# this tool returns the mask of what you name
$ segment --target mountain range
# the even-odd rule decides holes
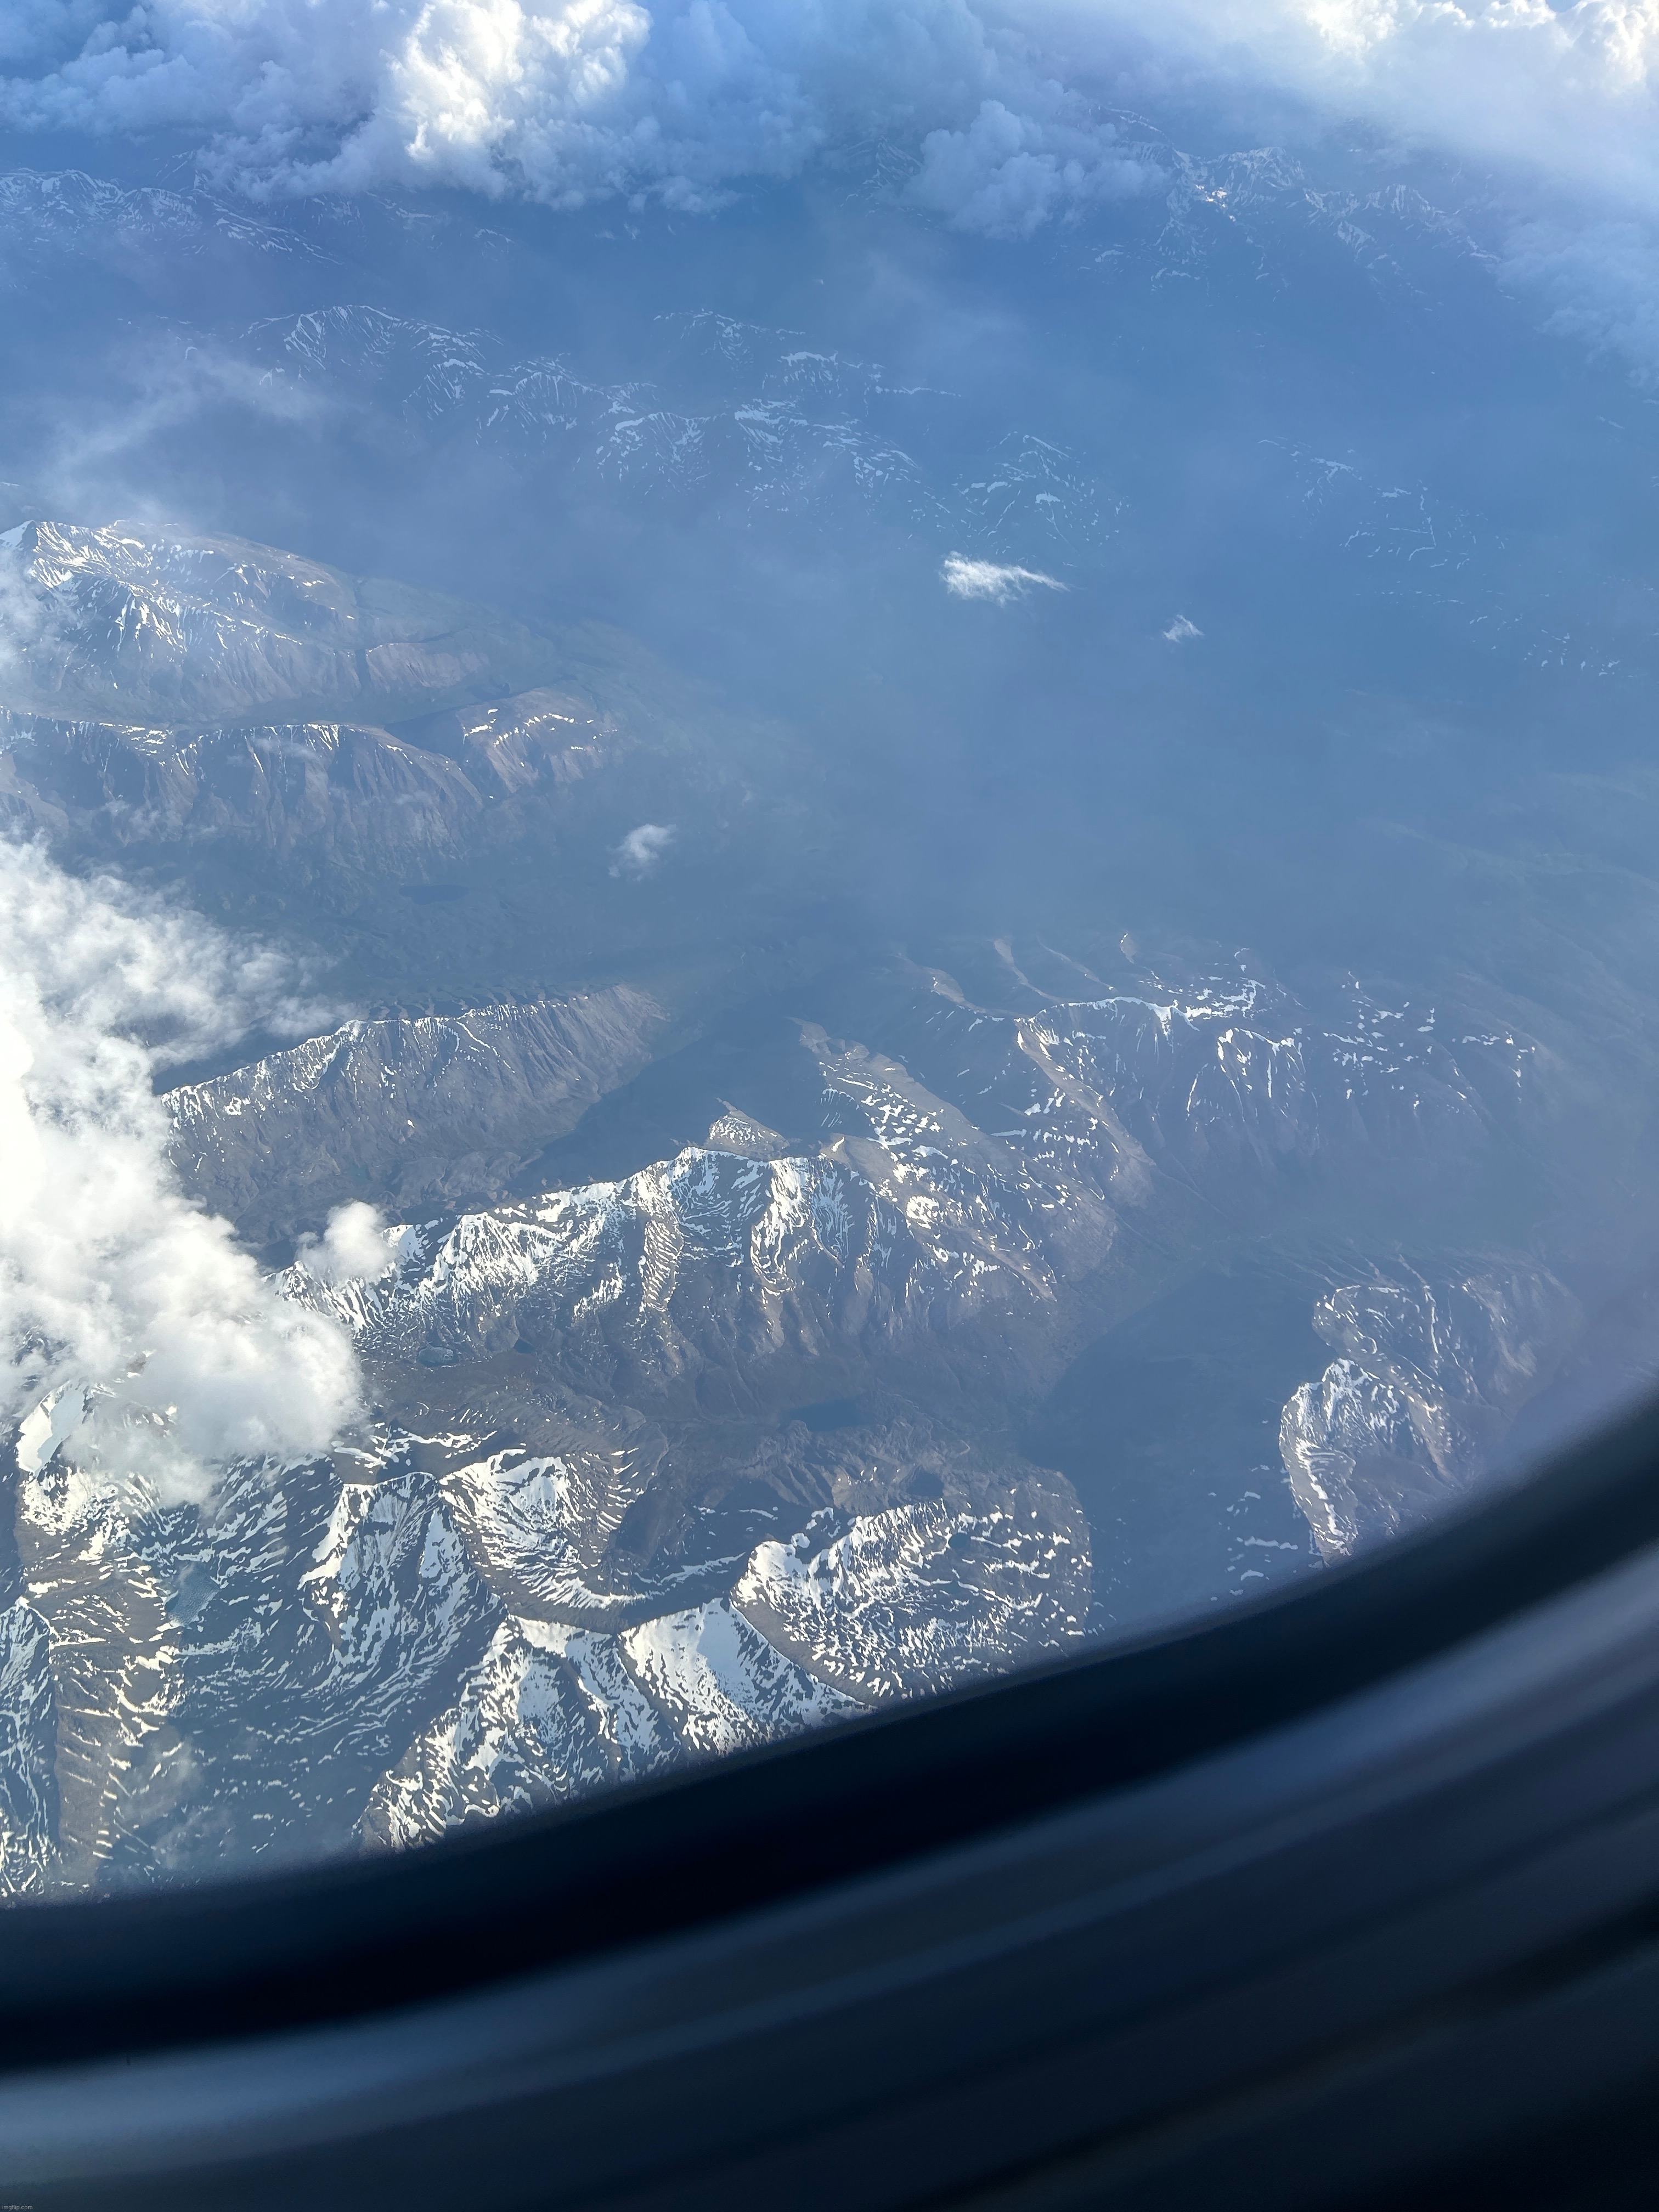
[[[915,161],[890,145],[793,199],[740,208],[752,266],[672,212],[491,210],[382,198],[247,207],[205,191],[19,169],[0,177],[0,830],[62,867],[259,947],[304,982],[307,1014],[159,1068],[160,1175],[181,1206],[220,1219],[278,1308],[350,1348],[362,1404],[325,1450],[234,1457],[185,1498],[108,1456],[113,1385],[91,1374],[35,1395],[9,1437],[0,1558],[0,1886],[33,1896],[411,1844],[1232,1604],[1456,1509],[1654,1376],[1650,1099],[1659,1071],[1659,787],[1641,751],[1656,623],[1627,488],[1659,461],[1631,392],[1525,320],[1488,210],[1455,178],[1363,148],[1193,153],[1143,118],[1118,118],[1119,139],[1154,186],[1012,249],[922,224],[904,196]]]

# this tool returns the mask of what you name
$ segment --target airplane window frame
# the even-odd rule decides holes
[[[1659,1540],[1659,1404],[1650,1404],[1528,1479],[1420,1532],[1224,1613],[1176,1622],[1158,1634],[1008,1675],[541,1814],[519,1814],[419,1847],[137,1893],[13,1904],[0,1949],[3,2063],[40,2065],[319,2026],[438,2000],[708,1927],[1127,1790],[1295,1722],[1395,1677],[1605,1572]]]

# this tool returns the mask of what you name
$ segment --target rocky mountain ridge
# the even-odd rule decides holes
[[[238,1468],[209,1508],[160,1509],[75,1470],[72,1430],[18,1490],[18,1528],[28,1591],[3,1617],[0,1679],[14,1723],[0,1766],[5,1838],[0,1876],[15,1893],[100,1886],[368,1844],[404,1844],[516,1807],[548,1806],[616,1782],[854,1714],[874,1697],[934,1687],[1079,1636],[1089,1595],[1087,1536],[1062,1487],[988,1479],[912,1433],[903,1456],[941,1467],[938,1498],[860,1514],[821,1505],[794,1533],[715,1565],[711,1595],[562,1588],[545,1577],[557,1528],[591,1538],[580,1480],[562,1459],[480,1449],[477,1436],[385,1431],[373,1447],[327,1465]]]
[[[114,704],[173,721],[191,716],[258,720],[275,707],[355,703],[386,708],[428,700],[437,706],[487,678],[495,689],[514,645],[528,659],[546,648],[498,623],[481,636],[457,603],[393,585],[349,579],[313,561],[237,539],[28,520],[0,535],[14,616],[18,667],[6,680],[12,703],[49,712],[95,714]]]
[[[744,323],[706,309],[660,316],[644,375],[618,383],[592,382],[556,356],[514,359],[487,331],[458,331],[356,302],[257,325],[219,341],[257,372],[343,404],[380,410],[422,441],[457,441],[556,462],[562,477],[654,506],[729,502],[751,514],[850,514],[914,530],[984,555],[1021,550],[1061,561],[1096,550],[1111,532],[1118,501],[1074,453],[1032,433],[1010,428],[982,450],[963,454],[954,434],[960,405],[951,393],[890,383],[881,367],[804,344],[802,333]]]
[[[1425,1522],[1472,1490],[1522,1407],[1542,1390],[1583,1328],[1583,1316],[1572,1293],[1547,1270],[1520,1260],[1494,1266],[1490,1261],[1471,1270],[1448,1268],[1435,1279],[1417,1273],[1386,1274],[1327,1293],[1315,1310],[1315,1331],[1339,1354],[1318,1381],[1303,1384],[1285,1406],[1280,1446],[1294,1492],[1326,1557],[1342,1557]]]
[[[181,1086],[168,1094],[175,1159],[188,1188],[257,1245],[320,1227],[330,1209],[364,1195],[399,1208],[448,1207],[501,1194],[538,1150],[573,1127],[590,1104],[645,1066],[663,1011],[645,994],[622,984],[563,1001],[487,1007],[465,1015],[361,1021],[204,1083]]]

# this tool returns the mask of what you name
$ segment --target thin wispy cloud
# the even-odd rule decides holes
[[[1177,613],[1171,623],[1160,633],[1164,640],[1173,644],[1180,644],[1203,636],[1203,631],[1185,615]]]
[[[675,826],[647,823],[630,830],[614,850],[614,859],[610,872],[614,877],[642,878],[654,871],[676,835]]]
[[[30,653],[53,641],[54,628],[47,605],[30,579],[20,544],[24,526],[15,525],[0,536],[0,684],[27,679]]]
[[[1064,592],[1069,588],[1059,578],[1022,566],[972,558],[952,553],[941,563],[940,576],[948,592],[960,599],[1004,605],[1027,595],[1034,587]]]
[[[176,519],[167,503],[156,498],[145,459],[154,441],[217,406],[230,404],[263,425],[315,426],[345,411],[341,401],[291,380],[272,377],[211,338],[197,336],[183,346],[171,332],[125,336],[118,359],[119,383],[111,392],[35,402],[37,418],[31,425],[31,483],[58,514],[84,515],[107,514],[113,485],[118,485],[122,520],[163,528]]]

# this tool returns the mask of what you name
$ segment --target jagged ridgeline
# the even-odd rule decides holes
[[[509,693],[552,674],[552,642],[478,608],[383,580],[356,579],[278,550],[236,540],[30,520],[15,525],[0,538],[33,604],[6,685],[8,706],[47,714],[100,719],[117,703],[155,732],[199,717],[246,726],[268,715],[285,723],[352,717],[367,727]]]

